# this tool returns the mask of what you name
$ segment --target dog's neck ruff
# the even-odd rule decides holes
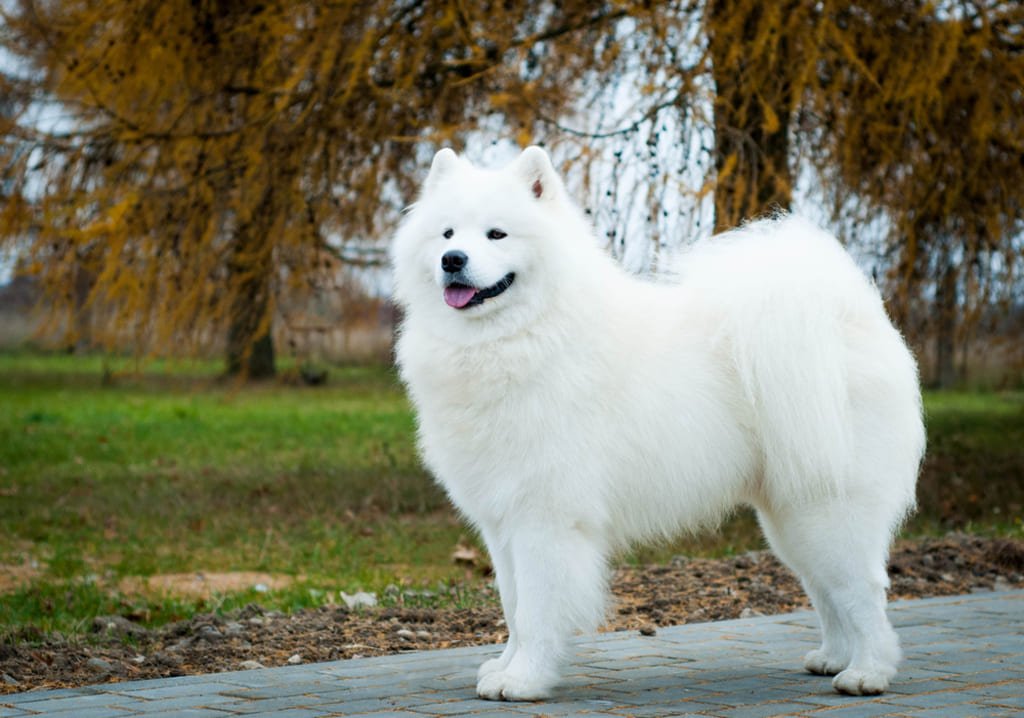
[[[492,286],[481,289],[457,283],[452,284],[444,288],[444,299],[449,306],[460,310],[481,304],[486,300],[500,295],[512,285],[515,277],[515,273],[509,273]]]

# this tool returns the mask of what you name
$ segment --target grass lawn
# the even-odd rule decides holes
[[[144,376],[128,373],[135,365],[96,357],[0,354],[0,626],[10,637],[29,624],[45,631],[82,632],[96,614],[120,613],[153,625],[204,610],[228,609],[251,601],[286,610],[337,600],[337,591],[382,591],[386,585],[433,589],[446,602],[474,601],[475,591],[437,591],[437,586],[477,586],[486,578],[451,560],[457,542],[476,543],[418,463],[413,444],[414,418],[392,371],[381,366],[332,368],[327,387],[309,388],[278,382],[246,388],[218,381],[216,364],[149,365]],[[926,397],[931,452],[921,483],[921,510],[906,527],[909,533],[934,533],[957,529],[1022,536],[1021,511],[1024,499],[1024,394],[941,394]],[[199,599],[167,595],[132,578],[207,572],[259,571],[293,578],[287,587],[258,592],[250,589]],[[753,516],[742,512],[716,535],[640,552],[626,559],[646,563],[684,552],[718,556],[761,546]]]

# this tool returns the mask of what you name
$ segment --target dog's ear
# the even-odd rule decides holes
[[[543,149],[537,146],[531,146],[526,148],[515,162],[515,170],[527,183],[533,196],[538,199],[550,199],[556,194],[559,181],[548,155]]]
[[[449,148],[445,148],[438,151],[435,155],[432,161],[429,173],[424,183],[424,192],[427,193],[433,190],[442,180],[447,175],[458,166],[459,160],[455,152]]]

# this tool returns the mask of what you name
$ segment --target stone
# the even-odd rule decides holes
[[[166,650],[172,652],[179,652],[188,648],[194,643],[193,638],[189,637],[185,637],[166,647]]]
[[[158,652],[151,655],[147,660],[151,663],[155,665],[171,668],[175,668],[183,664],[183,659],[179,656],[170,654],[163,652]]]
[[[262,669],[266,667],[258,662],[253,660],[247,660],[239,663],[239,670],[249,670]]]
[[[223,641],[225,637],[217,627],[213,625],[208,624],[199,627],[196,634],[198,638],[212,643]]]
[[[92,626],[93,633],[102,633],[106,635],[112,635],[135,638],[144,637],[149,634],[149,630],[142,626],[121,616],[114,615],[100,616],[93,619]]]
[[[87,660],[85,665],[90,670],[99,673],[109,672],[113,666],[106,660],[94,657]]]
[[[354,594],[348,594],[341,590],[339,594],[342,600],[348,608],[371,607],[377,605],[377,599],[376,595],[371,593],[360,591]]]

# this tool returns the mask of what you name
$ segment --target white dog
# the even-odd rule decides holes
[[[651,281],[630,276],[600,250],[585,219],[568,197],[544,150],[531,146],[508,168],[495,172],[476,168],[450,150],[437,152],[421,196],[397,232],[392,251],[396,297],[405,313],[397,348],[401,372],[418,414],[420,448],[426,463],[487,543],[510,635],[503,654],[479,668],[477,694],[488,699],[524,700],[546,697],[556,683],[574,632],[593,630],[605,618],[608,558],[634,544],[714,526],[740,503],[754,506],[772,550],[798,574],[820,618],[824,644],[804,659],[808,671],[836,675],[832,683],[841,693],[872,694],[886,690],[899,658],[898,640],[885,614],[888,549],[895,529],[914,504],[915,483],[925,443],[916,364],[883,308],[879,294],[834,238],[795,218],[763,221],[696,245],[683,254],[671,280]]]

